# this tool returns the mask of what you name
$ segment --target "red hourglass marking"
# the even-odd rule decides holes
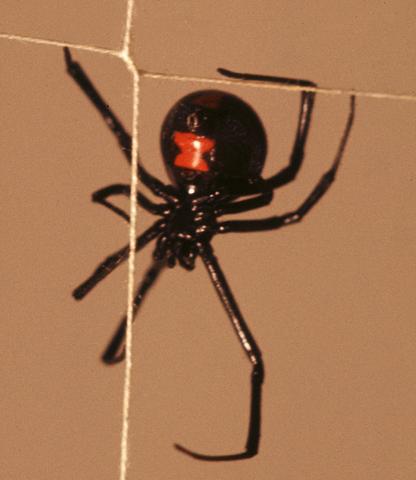
[[[175,166],[201,171],[209,171],[208,165],[202,155],[208,152],[215,146],[215,140],[203,136],[199,136],[188,132],[175,132],[173,137],[176,145],[182,150],[176,157],[174,163]]]

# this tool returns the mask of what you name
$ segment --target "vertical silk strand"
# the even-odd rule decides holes
[[[135,264],[136,228],[137,204],[136,199],[137,193],[138,141],[139,99],[140,78],[139,74],[130,55],[131,34],[134,4],[134,0],[128,0],[127,7],[126,23],[122,50],[120,56],[125,63],[132,76],[133,82],[133,108],[132,131],[131,176],[130,211],[129,238],[130,250],[128,264],[127,320],[126,322],[125,365],[124,385],[123,390],[122,421],[121,443],[120,450],[120,480],[127,480],[128,458],[128,448],[129,420],[131,392],[132,354],[132,333],[134,290]]]

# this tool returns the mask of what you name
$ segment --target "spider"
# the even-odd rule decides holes
[[[255,111],[241,99],[231,94],[215,90],[203,90],[192,93],[179,100],[167,114],[161,129],[161,148],[164,162],[172,184],[166,185],[147,171],[142,165],[138,166],[138,178],[154,195],[162,199],[164,203],[154,203],[141,193],[137,193],[137,203],[146,210],[160,218],[136,239],[136,252],[155,239],[152,263],[138,287],[133,306],[135,316],[144,297],[165,266],[173,268],[177,263],[186,270],[194,269],[196,259],[200,256],[252,368],[250,411],[245,449],[238,453],[223,455],[208,455],[198,453],[175,443],[178,450],[197,459],[217,461],[236,460],[253,457],[258,453],[261,430],[261,398],[264,375],[264,367],[261,352],[242,315],[211,245],[212,238],[217,234],[274,230],[300,222],[328,190],[335,178],[353,123],[355,108],[355,97],[351,95],[349,114],[337,152],[331,166],[299,207],[285,214],[252,220],[217,220],[223,215],[236,214],[266,206],[272,201],[274,190],[294,180],[303,162],[305,145],[310,128],[315,92],[306,90],[317,85],[309,81],[262,75],[237,73],[218,68],[219,73],[227,77],[243,80],[256,80],[301,87],[300,110],[293,149],[287,166],[267,179],[262,178],[261,173],[265,162],[267,146],[265,130]],[[64,48],[67,71],[94,105],[116,138],[128,162],[131,163],[131,137],[96,89],[80,64],[73,60],[69,48]],[[101,281],[128,258],[130,246],[126,245],[102,261],[90,277],[73,291],[74,299],[81,300]],[[125,353],[126,316],[125,315],[102,356],[102,360],[107,364],[114,364],[123,360]],[[114,195],[130,196],[130,186],[125,184],[112,184],[93,193],[92,200],[108,208],[128,222],[130,217],[107,199]]]

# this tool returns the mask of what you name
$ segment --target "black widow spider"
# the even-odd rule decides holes
[[[136,251],[140,250],[152,240],[156,239],[152,265],[145,275],[137,290],[134,302],[135,315],[145,295],[157,278],[164,266],[173,267],[177,263],[187,270],[194,269],[196,257],[200,256],[237,335],[240,343],[252,366],[251,383],[251,399],[248,434],[244,452],[226,455],[206,455],[197,453],[176,444],[177,449],[197,459],[217,461],[245,459],[258,454],[261,422],[261,393],[264,376],[264,369],[261,353],[240,311],[212,248],[211,241],[214,235],[235,232],[248,232],[277,229],[299,222],[324,195],[334,180],[352,127],[355,107],[355,96],[350,96],[350,111],[337,153],[331,167],[321,178],[313,190],[297,209],[283,215],[253,220],[217,221],[218,217],[227,214],[236,214],[268,205],[273,197],[273,190],[294,180],[303,162],[304,148],[310,125],[315,96],[314,91],[302,91],[299,117],[293,149],[288,166],[266,180],[261,177],[266,155],[266,135],[260,120],[252,108],[236,96],[216,90],[205,90],[192,93],[179,100],[167,114],[161,130],[161,146],[163,158],[173,185],[166,185],[149,173],[142,165],[137,166],[139,179],[155,195],[163,199],[165,203],[153,203],[141,193],[137,193],[137,203],[149,212],[162,217],[136,239]],[[64,52],[68,72],[95,106],[116,138],[127,160],[131,162],[131,137],[97,91],[80,65],[72,59],[69,49],[65,47]],[[72,292],[75,299],[80,300],[129,256],[128,244],[106,258],[96,269],[93,274]],[[114,184],[93,192],[92,201],[102,204],[129,222],[129,216],[121,209],[107,200],[110,195],[130,195],[130,185]],[[124,360],[125,316],[101,357],[106,364],[114,364]],[[219,73],[228,77],[244,80],[257,80],[308,88],[317,86],[312,82],[271,76],[235,73],[224,69],[218,69]]]

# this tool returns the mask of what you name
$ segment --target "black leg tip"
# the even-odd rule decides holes
[[[72,293],[72,295],[76,301],[77,299],[78,301],[83,299],[87,292],[85,292],[84,288],[81,287],[77,287]]]
[[[242,460],[250,458],[257,454],[257,450],[249,451],[245,451],[240,453],[227,455],[210,455],[200,454],[190,450],[186,448],[179,444],[174,443],[174,448],[183,453],[193,458],[198,460],[209,461],[231,461]]]
[[[105,351],[101,357],[102,362],[106,365],[111,366],[115,365],[122,362],[125,358],[125,350],[123,349],[122,353],[121,353],[117,356],[115,356],[113,352],[109,353],[108,351]]]
[[[222,68],[218,68],[217,72],[227,77],[240,80],[266,82],[275,83],[288,86],[295,86],[307,88],[316,88],[317,84],[308,80],[287,78],[267,75],[262,75],[246,73],[242,73],[231,71],[227,69]],[[309,92],[310,95],[314,95],[316,92]]]
[[[227,69],[221,68],[222,67],[218,68],[217,67],[217,72],[224,76],[232,78],[240,78],[240,75]]]
[[[64,47],[64,55],[66,63],[69,66],[72,62],[72,57],[70,51],[68,47]]]

